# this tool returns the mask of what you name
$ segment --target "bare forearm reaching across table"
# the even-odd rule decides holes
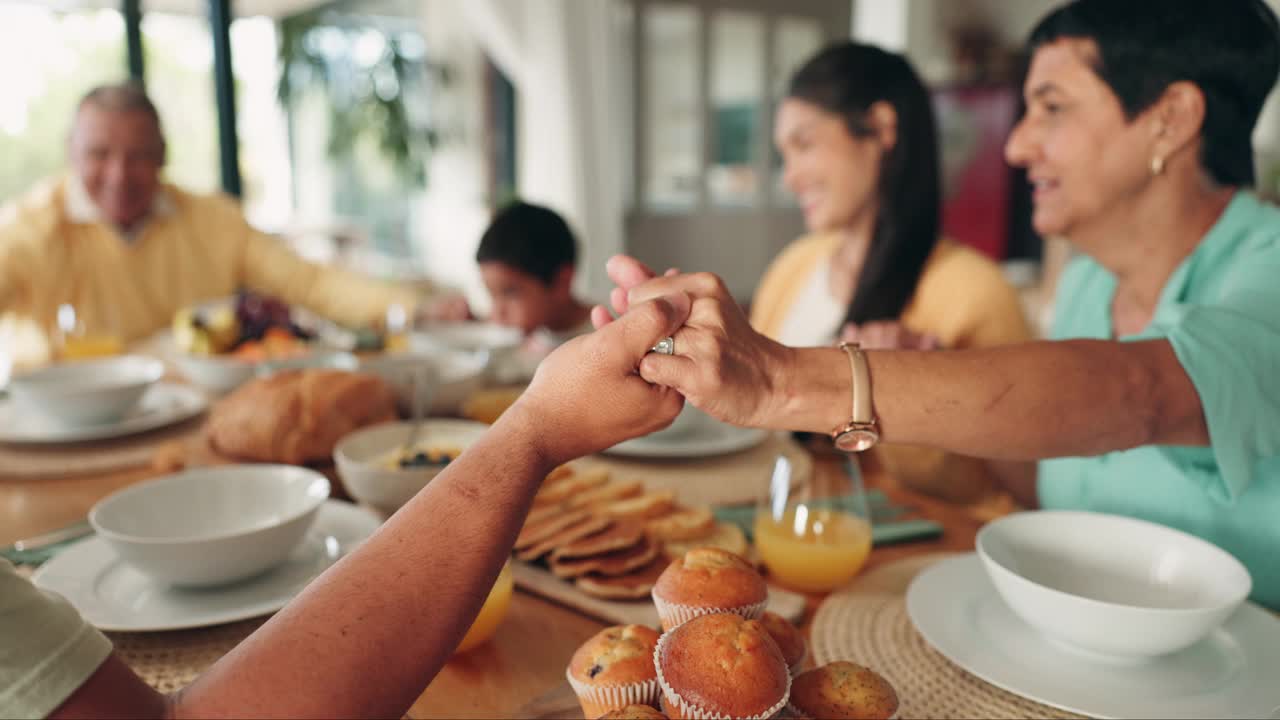
[[[638,307],[613,328],[575,339],[545,359],[528,390],[479,441],[454,462],[353,553],[313,582],[300,596],[182,692],[167,699],[148,688],[114,656],[54,714],[58,717],[152,716],[191,717],[386,717],[402,715],[449,657],[477,613],[508,554],[541,480],[557,464],[668,425],[684,403],[673,390],[647,383],[637,373],[637,364],[651,345],[685,321],[689,300],[682,295]]]
[[[868,351],[874,402],[884,441],[928,445],[979,457],[1016,460],[1097,454],[1152,444],[1207,445],[1209,437],[1198,395],[1167,341],[1120,342],[1078,340],[1028,343],[988,349],[935,352]],[[848,420],[850,379],[847,356],[839,349],[789,349],[782,382],[770,404],[777,425],[825,433]]]

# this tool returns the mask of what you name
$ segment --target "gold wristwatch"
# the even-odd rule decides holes
[[[871,402],[870,374],[865,356],[856,343],[842,342],[839,347],[849,356],[852,377],[851,398],[851,417],[848,422],[834,429],[831,434],[835,447],[843,452],[861,452],[871,448],[879,441],[879,433]]]

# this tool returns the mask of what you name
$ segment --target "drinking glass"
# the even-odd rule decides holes
[[[496,580],[479,613],[466,634],[456,649],[454,654],[464,652],[484,642],[494,635],[507,613],[511,601],[514,588],[513,573],[508,559]]]
[[[805,592],[828,592],[840,587],[856,576],[867,560],[872,545],[872,524],[862,479],[856,463],[849,460],[846,472],[823,472],[815,469],[812,478],[799,482],[793,475],[792,462],[784,455],[778,455],[767,481],[767,487],[757,505],[754,526],[756,548],[771,577],[783,585]]]
[[[123,351],[123,340],[114,320],[114,315],[105,307],[92,325],[87,324],[82,313],[72,303],[64,303],[57,308],[53,337],[55,353],[58,360],[67,361],[117,355]]]
[[[409,345],[409,334],[412,327],[412,319],[404,306],[397,303],[389,306],[384,316],[384,349],[388,352],[403,352],[407,350]]]

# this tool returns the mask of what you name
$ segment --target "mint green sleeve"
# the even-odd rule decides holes
[[[8,561],[0,559],[0,718],[44,718],[55,710],[94,673],[111,652],[111,643],[106,637],[85,622],[74,608],[59,596],[42,591],[18,575]]]
[[[1221,481],[1206,488],[1214,500],[1233,503],[1250,485],[1266,476],[1280,456],[1280,228],[1270,228],[1265,232],[1256,232],[1217,266],[1199,269],[1221,275],[1209,300],[1200,303],[1174,304],[1157,314],[1144,337],[1166,337],[1200,397]]]

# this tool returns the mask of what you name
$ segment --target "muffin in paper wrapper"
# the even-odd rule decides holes
[[[658,680],[654,679],[619,685],[590,685],[577,680],[566,668],[566,677],[582,706],[586,718],[595,718],[615,709],[620,709],[632,704],[649,705],[657,705],[659,692]]]
[[[660,659],[663,646],[669,637],[669,633],[664,633],[660,638],[654,652],[654,663],[657,675],[657,681],[664,701],[683,717],[695,720],[765,720],[773,718],[789,704],[790,692],[792,679],[789,672],[786,677],[786,687],[780,700],[763,713],[737,719],[727,714],[711,711],[686,701],[677,694],[665,680]],[[723,610],[713,612],[724,612]]]
[[[738,615],[749,620],[759,619],[767,605],[767,598],[757,603],[731,608],[704,606],[692,606],[668,602],[651,592],[664,632],[669,632],[682,624],[702,615],[721,613],[728,613]]]

